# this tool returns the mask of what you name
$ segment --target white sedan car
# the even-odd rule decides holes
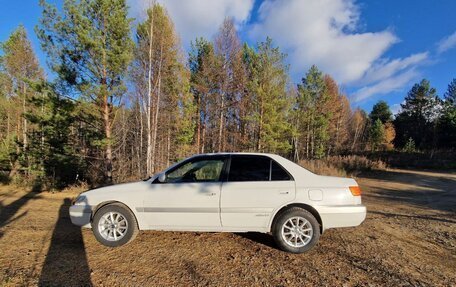
[[[193,156],[144,181],[114,185],[86,191],[78,196],[70,208],[70,216],[73,224],[86,227],[92,227],[94,234],[98,241],[107,246],[119,246],[127,243],[134,239],[139,230],[200,231],[213,232],[271,232],[280,249],[298,254],[307,251],[316,244],[324,230],[331,228],[356,226],[362,223],[366,216],[366,209],[361,202],[360,189],[354,179],[324,176],[319,176],[280,156],[272,154],[250,153],[218,153]]]

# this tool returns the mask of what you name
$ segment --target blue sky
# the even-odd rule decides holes
[[[441,96],[444,92],[449,82],[456,77],[456,18],[453,13],[456,9],[456,1],[452,0],[427,1],[423,0],[405,1],[383,0],[225,0],[157,0],[167,8],[181,37],[184,49],[189,47],[189,41],[197,36],[202,36],[211,39],[225,16],[233,17],[235,21],[242,39],[252,45],[268,36],[287,53],[292,81],[298,83],[310,65],[315,64],[325,72],[331,74],[340,84],[343,91],[348,94],[354,107],[359,106],[369,111],[374,103],[381,99],[386,101],[396,110],[406,94],[413,84],[423,78],[428,78]],[[3,0],[0,12],[0,41],[6,40],[10,33],[21,23],[25,26],[42,65],[46,67],[46,60],[33,30],[40,16],[40,8],[37,0],[8,1]],[[128,0],[131,16],[140,19],[149,0]],[[62,1],[52,0],[58,4]]]

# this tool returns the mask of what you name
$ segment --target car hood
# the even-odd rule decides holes
[[[111,196],[111,197],[117,194],[126,194],[124,193],[130,194],[138,192],[140,190],[142,190],[146,182],[142,181],[137,182],[125,183],[124,183],[107,186],[97,188],[89,190],[81,194],[82,195],[89,197],[99,197],[107,195]]]

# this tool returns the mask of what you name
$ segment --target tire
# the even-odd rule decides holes
[[[104,245],[110,247],[116,247],[124,245],[132,241],[138,235],[138,227],[136,219],[130,209],[119,203],[114,203],[101,207],[95,214],[92,223],[92,228],[94,235],[99,242]]]
[[[272,230],[272,234],[276,243],[281,250],[293,253],[303,253],[308,251],[316,245],[320,236],[320,225],[314,216],[306,210],[298,207],[293,207],[280,213],[274,223]],[[297,224],[299,227],[294,228]]]

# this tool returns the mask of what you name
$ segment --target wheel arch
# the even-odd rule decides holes
[[[281,214],[287,210],[294,207],[298,207],[303,209],[309,212],[315,217],[318,222],[320,226],[320,234],[322,234],[324,229],[322,219],[320,215],[316,209],[310,205],[303,203],[298,203],[294,202],[296,203],[290,203],[284,206],[277,210],[273,216],[269,226],[269,231],[271,231],[275,223],[275,222],[280,215]]]
[[[90,221],[91,225],[93,220],[93,219],[98,210],[99,210],[103,207],[112,204],[117,204],[122,206],[128,209],[133,215],[136,221],[136,223],[139,230],[140,228],[140,224],[137,216],[135,212],[126,204],[120,201],[114,200],[108,200],[110,201],[105,201],[100,203],[93,208],[92,211]]]

